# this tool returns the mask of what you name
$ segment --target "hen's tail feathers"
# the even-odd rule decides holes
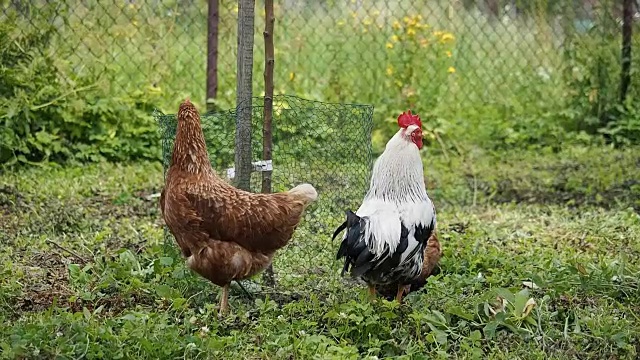
[[[346,221],[338,227],[334,233],[334,239],[342,230],[347,229],[346,234],[336,255],[336,260],[345,257],[345,261],[342,272],[342,276],[351,268],[351,275],[356,278],[366,272],[371,266],[370,261],[373,257],[364,239],[364,235],[367,219],[360,217],[351,211],[347,211],[346,216]]]
[[[316,189],[310,184],[306,183],[297,186],[289,190],[288,193],[295,196],[300,197],[307,205],[317,200],[318,196]]]

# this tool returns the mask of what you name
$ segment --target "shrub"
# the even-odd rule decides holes
[[[567,52],[568,62],[566,74],[568,89],[568,110],[562,113],[565,119],[568,130],[583,130],[591,134],[600,133],[616,145],[640,142],[640,106],[631,100],[639,97],[638,87],[633,85],[638,83],[640,74],[637,70],[640,66],[640,58],[632,56],[631,85],[628,90],[626,103],[620,103],[621,64],[620,25],[615,18],[605,20],[600,24],[591,28],[587,33],[574,35],[573,46]],[[640,48],[640,27],[636,22],[632,42],[632,49]]]
[[[114,161],[139,158],[158,159],[160,154],[159,139],[151,114],[153,95],[138,91],[124,97],[114,96],[101,89],[100,77],[87,76],[81,77],[60,71],[56,62],[66,55],[59,50],[54,54],[49,48],[55,28],[44,20],[33,26],[21,28],[18,20],[14,17],[0,24],[0,102],[0,164],[11,165],[22,163],[82,161],[95,161],[105,159]]]

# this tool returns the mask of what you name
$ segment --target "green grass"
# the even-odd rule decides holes
[[[0,176],[0,211],[2,219],[0,258],[0,358],[168,358],[327,359],[364,358],[565,359],[632,359],[637,356],[640,330],[640,245],[638,149],[572,148],[556,154],[521,152],[491,154],[475,153],[464,158],[425,153],[426,177],[438,210],[440,238],[444,248],[441,274],[431,279],[423,291],[411,293],[402,307],[384,300],[370,305],[363,286],[339,277],[340,264],[332,258],[338,244],[330,242],[331,225],[340,220],[341,212],[324,212],[325,202],[312,207],[291,245],[279,253],[275,268],[281,286],[275,291],[257,288],[259,282],[246,284],[253,298],[233,287],[231,297],[232,316],[221,321],[215,316],[218,289],[186,271],[182,259],[164,246],[163,229],[156,199],[146,201],[145,196],[160,191],[163,171],[158,163],[100,164],[80,167],[31,169]],[[495,300],[499,296],[507,301],[501,313]],[[536,302],[532,310],[522,312],[529,298]]]

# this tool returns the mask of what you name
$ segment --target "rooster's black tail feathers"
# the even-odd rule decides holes
[[[346,229],[346,234],[337,252],[336,259],[345,258],[345,262],[342,272],[342,276],[348,271],[350,266],[352,267],[352,276],[356,277],[361,275],[368,269],[364,269],[362,265],[367,263],[371,255],[364,240],[364,233],[367,218],[361,218],[350,210],[346,212],[346,221],[337,228],[333,235],[333,239],[341,232]]]

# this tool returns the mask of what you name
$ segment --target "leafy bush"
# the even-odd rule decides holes
[[[628,90],[626,103],[620,103],[621,64],[620,53],[620,26],[614,18],[605,20],[600,26],[595,26],[586,33],[575,35],[572,48],[567,52],[568,64],[566,75],[568,88],[568,110],[563,112],[569,130],[583,130],[591,134],[601,133],[613,143],[618,144],[638,143],[640,139],[640,107],[631,99],[636,99],[640,94],[636,85],[640,80],[640,76],[637,70],[640,66],[640,59],[636,56],[632,58],[631,85]],[[632,42],[632,48],[636,49],[640,47],[640,26],[635,25],[635,32]]]
[[[21,28],[18,20],[9,18],[0,25],[0,117],[0,164],[8,165],[49,161],[59,162],[74,161],[121,160],[141,158],[159,159],[159,138],[151,116],[153,96],[140,91],[135,92],[126,97],[114,96],[102,90],[99,76],[78,76],[60,71],[56,63],[57,59],[64,58],[64,53],[53,53],[49,47],[55,29],[44,21],[35,26]]]

